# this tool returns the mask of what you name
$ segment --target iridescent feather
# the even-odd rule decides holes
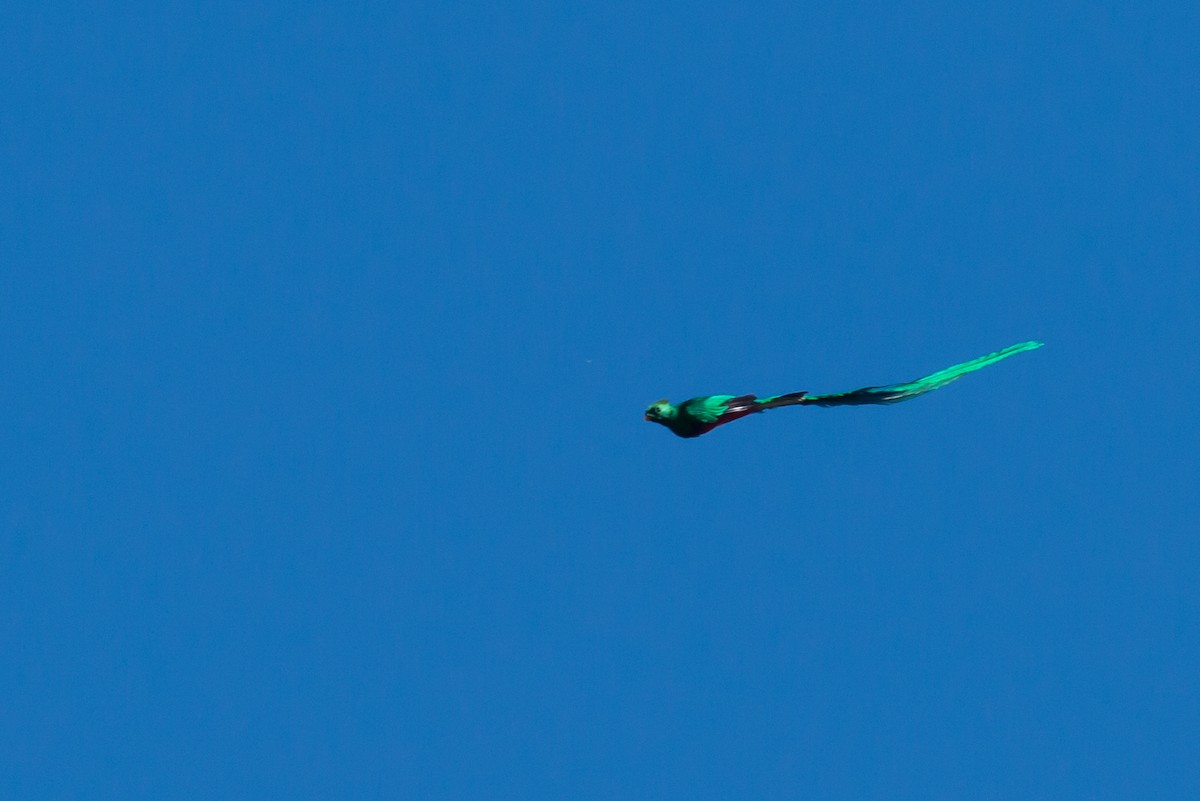
[[[904,383],[866,387],[847,392],[819,395],[797,392],[761,398],[751,395],[717,395],[696,397],[674,405],[663,399],[646,409],[645,419],[663,425],[679,436],[689,438],[702,435],[716,427],[748,415],[779,407],[795,405],[833,406],[891,404],[911,399],[940,388],[963,376],[1016,354],[1041,347],[1044,343],[1037,341],[1029,341],[950,367],[927,376]]]

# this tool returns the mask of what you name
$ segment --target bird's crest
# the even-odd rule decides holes
[[[670,416],[672,409],[670,402],[666,399],[660,399],[649,406],[646,410],[645,415],[647,419],[656,420]]]

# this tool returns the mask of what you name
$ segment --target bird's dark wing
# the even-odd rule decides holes
[[[712,424],[708,430],[743,417],[769,409],[802,403],[806,392],[796,392],[785,395],[775,396],[759,399],[754,395],[745,395],[732,398],[726,402],[726,409]]]
[[[725,408],[720,416],[756,411],[759,403],[755,395],[751,394],[733,397],[725,401]]]

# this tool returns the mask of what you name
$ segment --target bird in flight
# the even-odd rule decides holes
[[[674,405],[664,399],[649,406],[645,413],[645,420],[661,424],[680,437],[691,438],[707,433],[717,427],[749,415],[784,406],[807,405],[828,407],[854,405],[891,404],[914,398],[944,386],[960,377],[1019,353],[1042,347],[1043,341],[1029,341],[1010,346],[994,353],[971,360],[906,383],[867,387],[847,392],[812,396],[804,391],[761,398],[751,394],[738,396],[726,395],[699,396]]]

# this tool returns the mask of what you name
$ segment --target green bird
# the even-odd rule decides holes
[[[919,396],[944,386],[960,377],[1019,353],[1042,347],[1044,342],[1028,341],[945,369],[927,376],[906,383],[867,387],[847,392],[812,396],[804,391],[761,398],[751,394],[738,396],[720,395],[694,397],[675,405],[664,399],[649,406],[645,413],[645,420],[661,424],[680,437],[688,438],[697,437],[725,424],[749,415],[784,406],[807,405],[830,407],[837,406],[898,403]]]

